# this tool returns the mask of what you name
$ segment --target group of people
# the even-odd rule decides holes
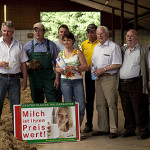
[[[6,21],[1,25],[2,36],[0,40],[0,116],[1,116],[4,100],[7,90],[13,119],[13,105],[20,104],[20,86],[19,73],[22,72],[23,78],[21,85],[23,90],[25,90],[27,85],[27,71],[28,73],[32,99],[34,103],[44,103],[44,95],[46,98],[47,102],[62,102],[62,94],[65,102],[79,101],[80,124],[82,124],[85,109],[86,107],[86,123],[83,132],[88,133],[93,131],[93,115],[95,94],[96,92],[96,106],[98,113],[98,131],[91,134],[94,136],[109,135],[110,140],[118,137],[118,111],[117,107],[118,97],[118,89],[120,96],[125,119],[124,127],[125,131],[122,135],[122,137],[126,137],[135,136],[136,125],[138,128],[138,139],[147,139],[149,136],[149,132],[148,128],[149,124],[149,115],[148,90],[150,90],[150,77],[149,73],[150,63],[150,56],[148,47],[141,46],[138,42],[138,34],[136,30],[132,29],[129,30],[126,35],[126,45],[120,48],[117,44],[109,40],[109,32],[107,27],[103,26],[98,27],[94,24],[89,24],[86,30],[87,32],[88,39],[81,44],[81,51],[75,42],[75,38],[66,25],[61,25],[58,30],[59,40],[53,42],[44,38],[45,28],[42,23],[33,24],[34,40],[27,43],[23,48],[22,44],[13,37],[14,29],[14,25],[12,21]],[[40,68],[31,69],[33,61],[40,61]],[[55,59],[61,58],[64,62],[65,66],[61,67]],[[95,67],[94,74],[97,78],[96,80],[92,80],[91,75],[91,68]],[[85,87],[86,93],[84,96],[83,77],[82,72],[85,72]]]

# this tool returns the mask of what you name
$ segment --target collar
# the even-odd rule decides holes
[[[35,40],[37,39],[34,39],[34,45],[39,44],[41,44]],[[41,43],[42,45],[42,43],[46,43],[46,39],[44,38]]]
[[[13,37],[11,43],[11,45],[17,40]],[[3,37],[4,36],[0,37],[0,42],[5,42],[3,41]]]
[[[140,49],[140,44],[138,43],[134,46],[133,50],[138,49]],[[130,48],[126,45],[125,44],[125,49],[129,49]]]
[[[98,45],[100,47],[105,46],[109,46],[110,39],[109,41],[109,39],[106,41],[105,42],[102,46],[100,42]]]
[[[96,43],[98,41],[97,38],[94,42],[95,43],[93,43],[90,42],[88,38],[87,43],[89,43],[93,44]]]

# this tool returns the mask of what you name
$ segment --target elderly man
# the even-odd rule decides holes
[[[109,40],[109,33],[108,28],[104,26],[100,26],[97,30],[97,38],[100,43],[99,44],[95,46],[94,51],[92,57],[92,62],[94,66],[98,68],[99,69],[96,69],[94,73],[98,78],[95,82],[96,96],[96,105],[98,113],[98,131],[92,134],[94,136],[109,135],[110,140],[111,139],[119,137],[118,136],[117,132],[118,128],[118,116],[117,103],[118,99],[117,90],[117,69],[121,67],[122,63],[121,51],[118,45],[115,43]]]
[[[97,39],[96,30],[97,30],[97,26],[94,24],[89,24],[86,31],[87,31],[87,33],[88,39],[83,42],[82,41],[81,47],[87,61],[89,68],[89,70],[85,72],[85,83],[86,89],[85,87],[86,91],[86,115],[87,121],[85,125],[85,127],[83,131],[85,133],[91,132],[93,127],[92,120],[93,122],[93,115],[94,105],[95,89],[95,80],[92,80],[91,77],[90,64],[91,66],[92,62],[91,60],[94,48],[99,42]]]
[[[149,51],[148,47],[144,47],[139,44],[138,42],[138,38],[137,31],[136,31],[132,29],[127,32],[126,37],[126,41],[127,45],[123,47],[122,48],[123,60],[123,64],[121,68],[120,69],[120,80],[119,89],[121,100],[123,110],[125,118],[125,122],[124,126],[126,130],[122,136],[122,137],[126,137],[135,136],[136,125],[138,125],[139,136],[138,134],[137,138],[140,139],[144,139],[148,138],[148,118],[149,120],[148,113],[149,115],[148,106],[148,82],[150,81],[150,77],[148,80],[148,55]]]
[[[0,39],[0,117],[2,113],[3,103],[7,92],[8,90],[8,96],[10,103],[10,107],[12,114],[12,122],[13,120],[13,105],[21,104],[20,103],[20,81],[19,74],[21,71],[22,69],[23,79],[21,85],[22,86],[22,90],[25,90],[27,86],[27,71],[26,62],[28,59],[28,58],[25,52],[24,52],[22,44],[17,40],[14,37],[13,39],[14,29],[14,25],[12,21],[5,21],[7,22],[3,22],[1,28],[2,33],[2,37]]]
[[[34,35],[35,39],[31,41],[24,46],[24,48],[29,57],[29,65],[28,63],[29,68],[32,68],[29,71],[29,78],[31,93],[32,98],[33,102],[38,103],[43,103],[44,101],[44,94],[46,97],[47,102],[56,102],[56,89],[58,88],[59,84],[59,76],[57,72],[56,74],[56,78],[53,68],[55,67],[56,61],[57,56],[59,51],[56,45],[51,41],[44,38],[45,30],[45,28],[43,24],[41,23],[37,23],[33,25]],[[30,65],[33,64],[33,60],[39,62],[40,62],[40,68],[34,68],[33,70],[33,66]]]

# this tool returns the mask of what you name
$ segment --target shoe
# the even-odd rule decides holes
[[[119,137],[118,136],[118,134],[116,133],[110,133],[109,138],[112,139]]]
[[[105,135],[109,135],[109,132],[104,132],[98,131],[94,133],[92,133],[92,136],[98,136]]]
[[[121,136],[124,138],[134,136],[136,136],[135,132],[124,132]]]
[[[137,137],[137,139],[142,140],[149,138],[149,135],[147,134],[139,134]]]
[[[86,125],[83,131],[83,133],[87,133],[92,132],[92,128],[91,128],[87,126]]]
[[[82,140],[86,139],[86,136],[80,133],[80,140]]]

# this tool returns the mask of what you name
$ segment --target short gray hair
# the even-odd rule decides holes
[[[101,27],[104,28],[105,32],[109,34],[109,29],[105,26],[101,26],[97,28],[98,31]]]
[[[6,21],[2,23],[1,28],[1,30],[3,26],[6,26],[13,29],[14,31],[14,23],[11,21]]]

